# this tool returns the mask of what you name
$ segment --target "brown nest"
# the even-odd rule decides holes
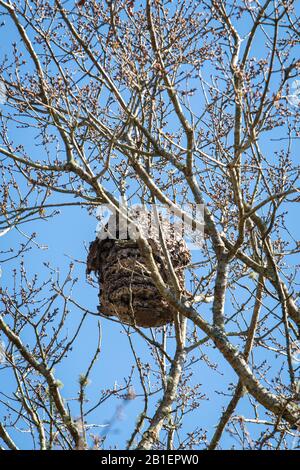
[[[87,273],[95,272],[98,276],[99,286],[99,298],[100,302],[99,311],[102,315],[116,317],[124,324],[148,328],[161,326],[173,321],[175,312],[162,297],[153,282],[149,271],[145,265],[145,261],[140,251],[136,240],[129,236],[122,240],[109,238],[103,239],[103,234],[107,233],[107,224],[99,238],[92,242],[90,246],[87,261]],[[164,237],[171,260],[182,290],[184,290],[184,269],[190,261],[190,253],[184,240],[175,233],[171,234],[169,230]],[[166,266],[166,262],[160,242],[158,233],[153,233],[148,241],[152,249],[153,255],[163,279],[167,283],[169,278]],[[147,215],[138,216],[140,228],[141,217],[147,226]]]

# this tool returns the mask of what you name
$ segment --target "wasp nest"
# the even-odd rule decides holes
[[[106,225],[98,235],[95,241],[91,242],[87,262],[87,273],[96,272],[99,282],[99,298],[100,302],[99,311],[102,315],[116,317],[123,323],[143,327],[158,327],[173,321],[175,312],[162,297],[153,282],[137,243],[136,238],[127,228],[124,235],[124,230],[120,230],[121,222],[116,224],[115,237],[111,236],[109,230],[111,218]],[[184,291],[184,269],[190,261],[190,253],[182,237],[177,230],[170,230],[170,224],[160,218],[160,226],[171,261],[181,287]],[[129,215],[143,234],[147,231],[147,238],[162,278],[168,284],[169,275],[158,228],[150,226],[152,220],[149,214],[142,210],[136,210]]]

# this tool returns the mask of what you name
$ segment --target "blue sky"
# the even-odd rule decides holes
[[[49,276],[49,269],[43,264],[49,262],[54,270],[59,268],[62,278],[67,275],[70,262],[74,259],[76,276],[78,280],[74,287],[73,294],[78,303],[96,313],[98,302],[98,291],[87,282],[85,272],[86,248],[94,238],[97,222],[95,215],[91,215],[84,209],[76,207],[65,207],[60,209],[60,214],[45,221],[35,220],[19,228],[27,235],[37,232],[36,244],[31,244],[30,249],[23,257],[30,276],[37,272],[40,283]],[[130,376],[133,360],[125,332],[119,324],[89,314],[80,335],[71,353],[55,370],[55,376],[63,382],[62,395],[68,402],[76,418],[79,412],[76,400],[78,392],[78,379],[80,374],[85,372],[97,343],[98,334],[97,323],[101,323],[102,345],[100,357],[93,371],[87,393],[91,405],[97,401],[102,390],[124,384],[124,378]],[[186,416],[183,429],[186,433],[197,427],[209,429],[208,440],[211,436],[222,410],[222,406],[230,400],[229,395],[226,399],[219,393],[229,394],[228,387],[237,382],[237,377],[214,348],[204,346],[201,353],[207,354],[211,362],[215,363],[219,366],[215,372],[202,360],[192,366],[194,373],[193,382],[203,384],[203,391],[210,400],[204,399],[198,410]],[[114,422],[108,434],[107,445],[123,448],[133,426],[143,407],[143,399],[138,398],[128,401],[110,399],[94,413],[88,416],[88,424],[107,424],[118,411],[123,411]],[[31,131],[14,128],[11,136],[23,144],[28,153],[38,158],[40,150],[35,144]],[[14,229],[0,239],[2,252],[18,246],[26,240],[25,235]],[[19,269],[19,261],[14,259],[2,264],[2,287],[13,288],[13,269]],[[8,22],[0,31],[5,37],[0,49],[0,55],[11,54],[10,39],[16,38],[16,32]],[[71,336],[82,316],[82,310],[72,306],[64,334]],[[11,391],[14,383],[11,374],[0,369],[0,389],[6,393]],[[146,361],[151,359],[143,340],[134,334],[133,339],[139,355]],[[10,430],[18,445],[23,448],[30,447],[30,439],[27,435],[16,430]],[[295,233],[298,229],[297,210],[293,204],[287,216],[289,227]],[[239,403],[236,413],[247,416],[250,412],[249,399],[246,395]],[[262,353],[255,352],[257,363],[263,360],[274,361],[273,356],[266,351]],[[225,432],[220,443],[225,449],[234,445],[234,441]],[[275,152],[278,144],[269,140],[262,143],[271,155]],[[210,306],[206,306],[203,314],[208,320],[211,314]],[[141,393],[141,388],[135,376],[134,385],[136,393]],[[280,358],[277,363],[269,362],[269,367],[280,368]],[[51,200],[58,202],[63,200],[61,196],[55,195]],[[261,45],[257,44],[257,56],[262,52]],[[30,333],[26,339],[26,330],[23,342],[31,341]],[[274,138],[282,137],[278,131],[274,131]],[[228,314],[232,313],[232,305],[228,302]],[[196,252],[193,256],[195,261],[199,259],[200,254]],[[0,253],[0,264],[7,256]],[[0,419],[4,409],[0,402]],[[244,294],[241,290],[238,294],[241,299]],[[26,186],[22,182],[22,190],[26,191]]]

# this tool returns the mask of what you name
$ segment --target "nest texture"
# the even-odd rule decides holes
[[[102,315],[116,317],[124,324],[142,327],[158,327],[174,321],[175,312],[161,296],[154,283],[140,251],[136,240],[129,237],[125,239],[104,238],[106,227],[90,245],[87,263],[87,273],[95,272],[98,276],[99,286],[99,298],[100,302],[99,311]],[[185,242],[177,233],[171,234],[169,229],[164,237],[171,261],[178,278],[180,286],[184,291],[184,269],[190,260],[190,253]],[[158,233],[154,231],[148,241],[151,246],[153,255],[163,279],[167,284],[169,279],[166,263]],[[139,227],[147,226],[147,217],[139,215]]]

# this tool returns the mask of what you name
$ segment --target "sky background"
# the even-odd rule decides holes
[[[98,291],[86,281],[85,266],[88,245],[94,239],[98,222],[94,214],[90,215],[86,210],[75,207],[60,208],[60,214],[46,221],[35,220],[21,227],[22,233],[15,228],[0,239],[0,261],[2,270],[1,287],[13,288],[13,269],[19,269],[19,260],[14,259],[4,263],[7,256],[3,253],[25,242],[26,236],[36,232],[35,244],[30,244],[30,249],[23,257],[31,277],[37,272],[40,283],[49,277],[49,270],[44,264],[50,262],[52,269],[60,271],[61,278],[67,275],[70,262],[74,260],[76,276],[78,280],[73,289],[73,295],[77,302],[93,312],[97,312],[98,298]],[[73,410],[74,416],[79,415],[77,401],[79,376],[86,371],[97,343],[98,334],[97,323],[101,324],[102,339],[101,354],[93,370],[87,392],[91,405],[96,403],[102,390],[124,384],[124,378],[130,376],[133,360],[125,332],[121,325],[89,314],[73,350],[55,370],[55,376],[63,382],[62,394]],[[183,429],[186,433],[196,428],[205,428],[209,429],[208,440],[211,438],[222,411],[222,407],[230,401],[229,388],[237,382],[237,377],[215,349],[210,346],[202,348],[202,354],[208,354],[209,360],[219,366],[214,372],[203,360],[199,361],[191,368],[194,372],[193,382],[203,384],[203,391],[208,399],[204,398],[199,408],[185,417]],[[89,416],[88,424],[111,424],[105,446],[123,448],[137,418],[143,408],[143,399],[138,397],[133,400],[111,399]],[[11,39],[18,41],[15,29],[7,22],[0,30],[0,55],[11,54]],[[38,155],[40,150],[36,145],[33,134],[27,130],[14,129],[11,134],[16,140],[22,142],[30,155]],[[12,375],[0,366],[0,392],[9,393],[14,385]],[[83,313],[73,306],[65,330],[66,335],[72,335]],[[293,233],[299,234],[298,209],[293,204],[287,216],[288,226]],[[31,440],[27,433],[9,429],[19,448],[30,448]],[[139,355],[145,360],[150,357],[144,342],[136,333],[132,336]],[[249,416],[249,397],[240,400],[235,414]],[[235,442],[225,431],[221,441],[222,448],[231,448]],[[274,361],[273,355],[255,351],[257,361]],[[270,154],[274,153],[278,144],[269,140],[263,144]],[[204,316],[210,319],[210,306],[205,306]],[[279,362],[269,362],[270,368],[279,369]],[[200,252],[193,252],[194,261],[200,260]],[[135,379],[134,384],[136,393],[140,393],[140,386]],[[257,48],[257,56],[263,51],[258,39]],[[106,432],[107,428],[95,429],[94,434]],[[258,433],[260,429],[250,425],[248,430]],[[4,411],[4,405],[0,402],[0,421]],[[275,131],[274,138],[280,138],[283,131]],[[23,342],[30,342],[31,338],[24,333]],[[52,201],[63,201],[60,196],[55,195]],[[232,307],[228,302],[228,315],[232,314]],[[229,396],[225,400],[220,391]],[[243,292],[237,293],[242,298]],[[260,406],[261,417],[264,416]],[[6,104],[1,106],[5,110]]]

